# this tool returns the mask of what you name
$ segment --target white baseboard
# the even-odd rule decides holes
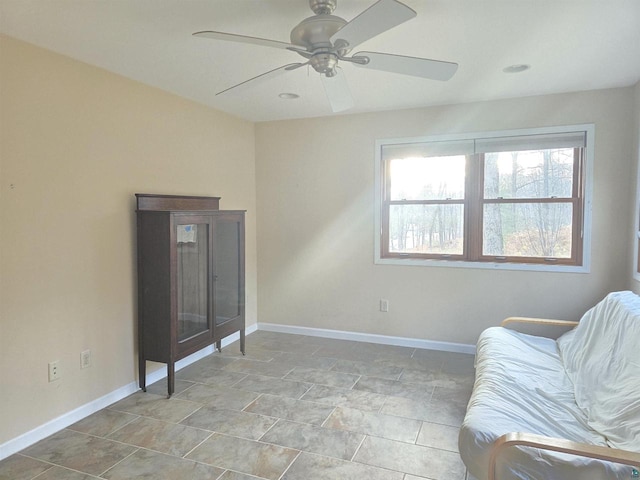
[[[0,460],[20,451],[57,432],[118,401],[134,393],[139,390],[138,381],[132,381],[126,385],[81,406],[0,445]],[[175,366],[176,371],[189,365],[214,352],[216,348],[212,345],[192,354],[177,362]],[[167,373],[166,368],[161,368],[150,373],[146,377],[147,386],[166,377]],[[221,340],[223,347],[239,340],[239,333],[237,332]],[[257,323],[246,327],[245,331],[247,335],[257,330]]]
[[[476,350],[475,345],[410,338],[363,333],[347,331],[326,329],[295,326],[260,322],[258,325],[258,330],[277,332],[338,339],[389,345],[453,352],[469,354],[475,354]]]
[[[137,382],[134,381],[95,400],[85,404],[52,420],[1,445],[0,446],[0,460],[20,451],[82,419],[134,393],[138,390]]]
[[[395,345],[403,347],[422,348],[429,350],[439,350],[445,352],[467,353],[473,355],[476,353],[476,346],[463,343],[441,342],[434,340],[423,340],[419,338],[398,337],[394,337],[387,335],[378,335],[374,333],[369,333],[351,332],[343,330],[331,330],[324,328],[299,327],[292,325],[283,325],[276,323],[258,323],[258,330],[264,330],[268,332],[288,333],[292,333],[296,335],[307,335],[314,337],[334,338],[340,340],[351,340],[355,342],[360,342],[379,343],[383,345]]]

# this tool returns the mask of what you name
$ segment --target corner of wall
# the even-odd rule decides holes
[[[640,274],[638,271],[638,255],[640,254],[638,232],[640,232],[640,81],[638,81],[634,88],[634,124],[633,122],[634,141],[632,153],[632,160],[636,174],[631,178],[636,178],[635,182],[634,206],[632,209],[634,216],[632,223],[634,227],[631,237],[631,253],[630,258],[634,259],[631,265],[631,274],[629,280],[629,288],[636,293],[640,295]]]

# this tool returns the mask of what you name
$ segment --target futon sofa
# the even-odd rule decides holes
[[[476,378],[473,391],[459,435],[459,452],[470,473],[480,480],[600,480],[637,478],[640,467],[640,297],[631,292],[613,292],[589,311],[577,322],[531,319],[514,317],[506,320],[501,327],[493,327],[484,331],[478,340],[476,358]],[[528,324],[574,327],[556,339],[527,334],[514,330],[514,326]]]

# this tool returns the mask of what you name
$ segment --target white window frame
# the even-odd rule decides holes
[[[375,190],[374,194],[375,208],[374,233],[374,263],[382,265],[396,265],[483,269],[496,270],[512,270],[554,272],[577,273],[590,273],[591,262],[592,201],[595,141],[595,124],[571,125],[471,133],[438,135],[422,137],[380,139],[375,141]],[[582,265],[577,266],[569,265],[556,265],[517,263],[453,261],[433,259],[397,258],[381,258],[381,247],[382,225],[381,213],[382,209],[382,155],[382,146],[409,143],[447,142],[484,139],[502,137],[567,133],[584,132],[586,136],[586,143],[584,159],[585,179],[583,223],[583,232]],[[635,273],[634,278],[640,281],[640,273]]]

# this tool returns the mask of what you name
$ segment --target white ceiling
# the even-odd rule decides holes
[[[449,82],[440,82],[343,65],[356,105],[346,113],[377,111],[634,85],[640,78],[640,0],[402,0],[418,13],[417,17],[362,44],[359,49],[457,62],[460,69]],[[300,20],[313,14],[304,0],[0,0],[0,32],[252,121],[262,121],[332,115],[317,73],[304,67],[237,94],[214,95],[218,91],[282,65],[304,60],[295,53],[283,50],[197,38],[190,33],[203,30],[216,30],[289,42],[289,32]],[[339,0],[335,14],[349,21],[376,0]],[[532,69],[519,74],[503,74],[504,66],[529,63]],[[295,92],[301,98],[287,101],[277,96],[283,92]]]

